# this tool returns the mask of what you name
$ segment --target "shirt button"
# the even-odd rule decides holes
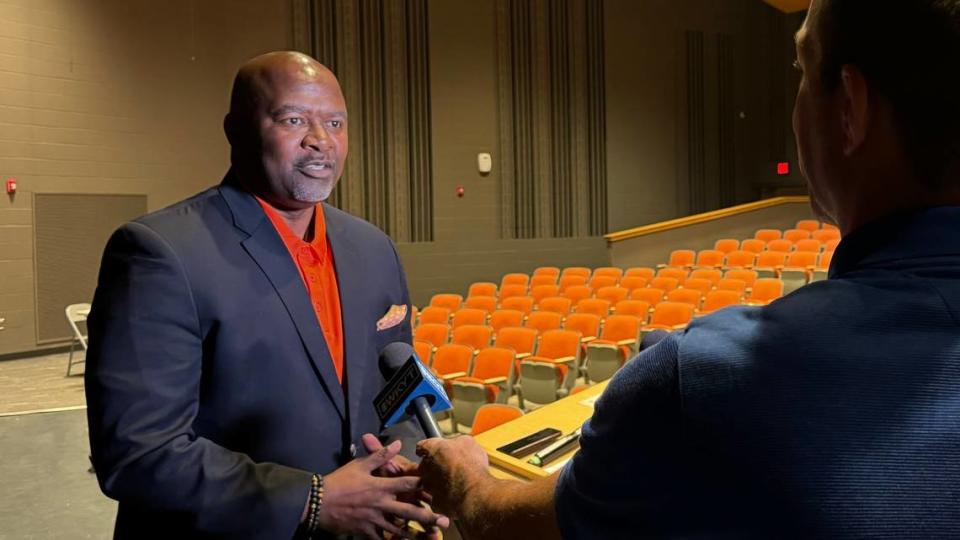
[[[352,443],[351,443],[350,447],[350,451],[351,457],[356,457],[357,455],[357,448],[356,444]]]
[[[313,274],[309,274],[308,277],[309,281],[314,282],[318,281],[317,280],[317,276]]]

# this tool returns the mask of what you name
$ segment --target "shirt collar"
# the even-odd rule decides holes
[[[291,249],[309,246],[313,248],[321,261],[325,258],[327,245],[325,217],[322,203],[316,204],[313,222],[313,240],[308,243],[294,233],[276,210],[268,203],[254,194],[254,196],[286,245]]]
[[[887,216],[860,227],[842,238],[832,259],[829,272],[831,278],[862,267],[902,262],[915,258],[941,256],[960,256],[960,207],[951,207],[932,208]]]

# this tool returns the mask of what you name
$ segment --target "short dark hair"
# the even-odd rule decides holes
[[[960,0],[824,0],[817,18],[821,53],[821,77],[827,90],[834,90],[840,84],[840,70],[843,65],[853,65],[861,70],[871,87],[891,102],[902,142],[917,174],[934,189],[960,184],[960,97]]]

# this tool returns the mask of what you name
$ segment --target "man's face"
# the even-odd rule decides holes
[[[260,162],[264,179],[263,194],[273,204],[286,209],[307,208],[328,197],[342,174],[348,150],[347,116],[345,101],[338,84],[332,75],[314,65],[304,62],[271,73],[261,81],[261,93],[253,118],[259,137]]]
[[[816,22],[821,2],[814,0],[803,25],[796,35],[797,49],[797,66],[802,73],[793,113],[793,127],[798,148],[800,170],[807,181],[814,213],[821,219],[836,223],[835,189],[843,174],[836,166],[841,155],[837,116],[838,112],[832,93],[826,90],[821,79],[820,46]]]

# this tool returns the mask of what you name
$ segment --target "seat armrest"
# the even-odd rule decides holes
[[[548,360],[554,363],[571,363],[575,361],[577,357],[573,356],[564,356],[566,357],[562,357],[554,359],[550,359]]]
[[[454,372],[443,375],[441,375],[441,378],[445,381],[451,380],[454,379],[461,377],[467,376],[469,374],[466,372]]]
[[[674,330],[680,330],[684,329],[689,325],[687,324],[681,324],[677,325],[673,325],[672,328]]]
[[[484,384],[493,384],[506,383],[508,380],[508,378],[504,376],[500,376],[498,377],[494,377],[487,379],[483,380]]]
[[[592,348],[593,349],[603,348],[606,349],[616,349],[617,346],[613,343],[609,342],[594,342],[587,345],[588,350]]]
[[[617,345],[623,346],[630,345],[634,345],[638,342],[637,341],[636,339],[625,339],[627,340],[622,340],[616,341]]]
[[[581,343],[585,344],[595,340],[598,338],[595,336],[588,336],[590,337],[585,337],[581,338]]]

